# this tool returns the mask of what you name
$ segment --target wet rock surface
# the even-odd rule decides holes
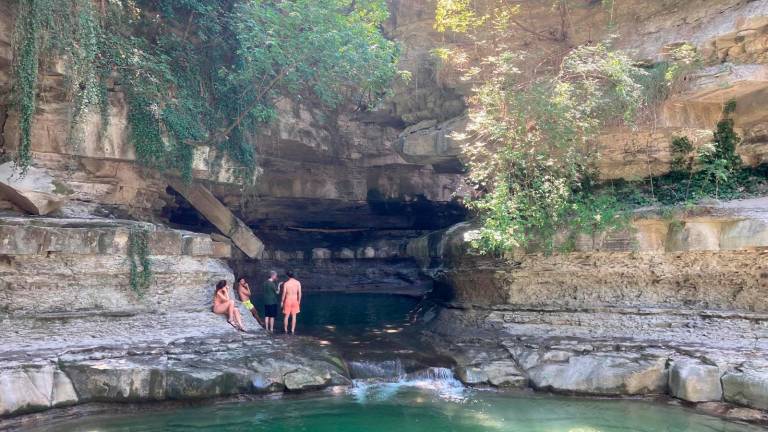
[[[237,333],[224,318],[209,311],[215,283],[223,278],[233,285],[233,273],[217,251],[221,238],[126,220],[71,218],[67,219],[0,217],[0,365],[0,416],[11,416],[65,406],[94,402],[138,402],[210,398],[238,394],[303,390],[348,382],[345,366],[333,351],[307,338],[272,338],[262,331],[244,308],[240,310],[251,333]],[[151,284],[138,292],[131,286],[129,242],[136,231],[147,232],[147,251],[152,273]]]
[[[47,326],[37,325],[36,334],[11,335],[0,354],[0,416],[16,415],[57,407],[93,402],[139,402],[212,398],[230,395],[282,391],[298,391],[349,383],[348,374],[342,360],[330,349],[309,338],[270,337],[251,323],[251,333],[237,333],[220,317],[208,312],[137,318],[114,318],[104,322],[82,318],[48,322]],[[35,344],[33,340],[45,340],[45,333],[55,331],[67,334],[45,344]],[[23,327],[31,323],[23,321],[4,321],[4,325]],[[27,340],[27,348],[22,344],[19,340]]]
[[[765,332],[768,316],[739,317],[710,314],[706,328],[696,328],[696,317],[689,314],[689,327],[681,326],[682,331],[657,326],[635,327],[609,314],[605,316],[599,311],[582,311],[576,319],[568,312],[549,311],[541,313],[547,320],[535,319],[537,312],[457,309],[446,309],[430,322],[430,338],[441,353],[454,359],[458,378],[468,385],[489,385],[503,387],[504,383],[491,380],[490,375],[515,377],[518,384],[540,390],[569,394],[615,396],[666,394],[688,402],[705,404],[702,409],[710,409],[724,415],[736,409],[733,405],[746,407],[727,415],[733,417],[743,416],[759,422],[764,421],[765,399],[768,394],[765,387],[765,372],[768,368],[768,336]],[[658,320],[671,317],[663,311],[656,311]],[[711,402],[722,402],[726,408],[705,405]]]

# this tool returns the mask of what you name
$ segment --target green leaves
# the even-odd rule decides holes
[[[275,101],[281,97],[312,100],[331,109],[352,99],[365,108],[375,105],[386,93],[390,82],[397,76],[398,47],[383,36],[379,27],[389,17],[385,0],[143,0],[105,3],[105,10],[95,11],[91,0],[22,0],[17,40],[18,62],[15,75],[21,107],[22,139],[18,159],[20,164],[29,164],[29,133],[35,108],[38,61],[40,53],[65,54],[74,61],[68,69],[74,98],[73,132],[77,132],[77,121],[92,108],[100,105],[104,128],[109,115],[105,80],[115,78],[128,97],[130,138],[136,148],[138,161],[153,168],[178,172],[190,179],[194,145],[215,146],[245,168],[247,178],[255,166],[255,152],[250,139],[258,129],[276,117]],[[53,39],[57,44],[42,44]]]
[[[528,77],[521,77],[514,65],[522,58],[513,54],[495,56],[492,60],[491,78],[478,87],[470,113],[469,135],[476,138],[464,147],[464,155],[469,167],[468,179],[481,193],[469,202],[470,208],[476,211],[483,225],[473,243],[482,252],[496,252],[529,246],[532,242],[548,251],[554,250],[554,236],[566,225],[575,231],[593,232],[600,229],[622,225],[624,220],[619,203],[609,195],[593,195],[596,178],[594,140],[599,129],[608,121],[631,121],[642,104],[642,88],[637,79],[646,73],[635,66],[627,56],[602,44],[577,48],[565,57],[557,74],[530,82]]]
[[[130,276],[129,282],[133,291],[141,298],[147,291],[151,283],[153,275],[151,261],[149,257],[149,237],[150,233],[148,229],[133,227],[129,231],[127,255],[128,253]]]
[[[250,86],[250,97],[266,100],[272,90],[281,90],[296,94],[308,91],[329,107],[337,106],[356,85],[362,92],[377,96],[395,76],[398,51],[396,45],[382,36],[378,26],[387,15],[384,1],[331,0],[323,2],[308,0],[296,0],[287,2],[251,1],[237,4],[232,21],[239,46],[237,52],[242,60],[229,70],[228,81],[236,86]]]

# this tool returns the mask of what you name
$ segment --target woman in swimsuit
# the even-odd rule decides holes
[[[284,316],[284,329],[285,333],[288,333],[288,321],[291,317],[291,334],[295,334],[296,323],[297,315],[300,311],[301,293],[301,284],[294,278],[294,274],[290,271],[286,271],[286,275],[289,279],[283,283],[283,290],[281,304]]]
[[[221,280],[217,283],[213,301],[213,305],[212,309],[215,314],[227,315],[229,324],[233,326],[237,330],[245,332],[240,313],[236,306],[234,301],[230,299],[227,280]]]

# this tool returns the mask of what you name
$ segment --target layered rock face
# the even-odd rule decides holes
[[[224,260],[230,256],[229,244],[213,240],[209,235],[169,229],[151,224],[102,219],[2,218],[0,224],[0,338],[4,342],[0,352],[0,417],[93,401],[115,402],[202,398],[236,394],[305,389],[347,382],[344,365],[334,354],[311,341],[275,342],[258,332],[239,335],[222,318],[209,312],[215,283],[223,278],[233,284],[233,274]],[[148,256],[152,271],[152,283],[145,291],[136,292],[131,286],[129,246],[132,233],[138,230],[148,231]],[[252,321],[246,321],[251,330],[257,325]]]
[[[524,386],[569,393],[612,395],[667,394],[692,403],[725,401],[765,411],[765,380],[768,375],[768,311],[764,300],[768,294],[767,256],[768,207],[764,198],[701,206],[671,217],[654,216],[652,212],[638,214],[631,229],[577,239],[574,252],[546,254],[520,251],[501,259],[473,255],[467,244],[474,226],[465,224],[412,241],[407,248],[436,280],[437,290],[450,306],[433,324],[434,333],[443,337],[446,354],[453,352],[464,382]]]
[[[248,224],[269,227],[299,226],[409,228],[420,225],[432,230],[462,219],[462,207],[449,205],[460,178],[456,173],[441,173],[428,163],[413,163],[402,158],[392,146],[404,125],[401,114],[357,112],[352,106],[333,112],[284,99],[277,102],[279,114],[276,122],[252,133],[251,140],[258,156],[257,180],[249,195],[259,197],[252,205],[244,206],[242,186],[235,176],[237,169],[226,156],[220,161],[213,148],[197,147],[192,174]],[[163,208],[174,203],[167,191],[168,182],[157,173],[137,167],[134,148],[127,138],[127,105],[119,84],[109,88],[109,126],[100,134],[100,118],[96,113],[84,123],[81,143],[70,140],[71,104],[65,97],[65,72],[59,62],[53,61],[43,66],[37,112],[32,129],[32,148],[35,166],[55,178],[62,186],[58,193],[71,203],[63,210],[70,215],[113,215],[156,221]],[[13,3],[0,5],[0,75],[6,83],[11,75],[12,52],[10,48],[16,11]],[[9,85],[0,88],[1,143],[5,152],[13,151],[19,141],[18,118],[9,96]],[[461,99],[455,98],[456,112],[463,110]],[[400,207],[395,210],[383,207],[395,203]],[[416,216],[398,215],[404,213],[420,213]]]
[[[396,148],[408,160],[434,164],[447,170],[457,166],[467,122],[466,113],[454,109],[450,101],[457,95],[470,95],[474,81],[454,69],[451,64],[443,65],[433,52],[436,46],[462,52],[461,65],[474,65],[501,43],[510,50],[525,52],[535,59],[521,66],[524,73],[555,67],[564,51],[573,46],[602,40],[614,33],[613,45],[626,51],[640,62],[652,65],[668,60],[672,51],[686,43],[695,47],[702,56],[703,68],[693,72],[672,88],[668,98],[633,130],[618,128],[604,131],[598,141],[600,174],[605,179],[636,179],[669,173],[672,160],[672,137],[687,135],[696,146],[711,142],[713,128],[721,116],[723,103],[736,100],[735,125],[746,142],[737,150],[748,165],[766,164],[766,113],[762,105],[768,86],[766,79],[766,47],[768,6],[764,3],[739,0],[697,1],[682,3],[655,1],[616,3],[607,11],[597,2],[583,1],[569,2],[567,24],[548,1],[529,0],[520,3],[519,25],[512,25],[502,41],[495,35],[473,39],[459,33],[439,33],[434,28],[434,5],[428,2],[392,1],[392,35],[405,44],[403,65],[416,75],[417,97],[400,102],[407,94],[401,94],[398,107],[419,105],[420,110],[401,116],[409,126],[400,133]],[[494,3],[480,1],[472,4],[483,12],[490,11]],[[442,116],[433,114],[432,107],[443,107]]]
[[[151,401],[310,388],[347,382],[348,372],[333,352],[311,341],[270,341],[258,334],[235,335],[223,318],[208,312],[214,282],[234,278],[226,259],[238,273],[262,279],[270,268],[297,267],[306,286],[322,290],[379,291],[421,295],[434,284],[449,307],[432,320],[430,338],[455,359],[458,375],[465,383],[606,395],[668,394],[692,403],[723,401],[768,410],[768,304],[768,237],[765,201],[734,202],[668,218],[640,215],[631,230],[577,238],[574,253],[551,255],[522,253],[500,260],[469,255],[463,235],[471,226],[463,225],[410,242],[407,253],[402,241],[465,219],[466,214],[453,198],[461,184],[460,137],[468,122],[465,100],[473,85],[439,63],[432,51],[439,46],[462,47],[470,43],[461,35],[436,33],[432,1],[390,0],[392,15],[385,31],[403,45],[402,67],[413,74],[411,82],[394,84],[393,95],[381,108],[369,113],[347,107],[328,113],[308,103],[280,100],[278,120],[249,137],[258,155],[256,187],[245,192],[234,176],[236,168],[225,158],[217,168],[215,151],[205,146],[195,149],[194,184],[205,186],[215,201],[205,207],[222,226],[242,228],[246,222],[267,245],[261,263],[243,256],[227,238],[111,219],[120,217],[193,226],[210,233],[215,227],[198,215],[204,203],[175,192],[168,178],[137,165],[132,144],[127,141],[127,107],[119,85],[109,88],[110,126],[102,136],[97,115],[85,122],[85,140],[75,147],[67,140],[72,108],[63,96],[64,72],[55,60],[43,66],[39,104],[33,127],[34,186],[15,182],[1,202],[0,232],[0,415],[12,415],[90,401]],[[638,61],[658,62],[685,41],[701,51],[706,67],[685,79],[651,120],[645,118],[637,130],[609,129],[600,138],[600,168],[604,179],[632,179],[669,172],[672,136],[687,135],[697,146],[706,143],[727,99],[736,99],[735,123],[745,140],[737,151],[749,166],[767,162],[768,114],[765,109],[768,2],[743,0],[651,1],[620,2],[611,19],[597,1],[574,1],[567,44],[557,40],[562,24],[548,0],[522,1],[526,19],[536,31],[517,28],[509,33],[509,46],[556,57],[563,47],[600,39],[613,29],[621,31],[615,45],[632,51]],[[18,141],[17,116],[8,98],[15,8],[11,1],[0,3],[0,149],[12,150]],[[151,292],[142,297],[131,291],[127,248],[132,228],[150,229],[150,255],[154,276]],[[49,214],[52,219],[19,217],[23,212]],[[371,231],[361,238],[338,233]],[[311,229],[325,234],[307,241]],[[20,207],[25,198],[33,210]]]

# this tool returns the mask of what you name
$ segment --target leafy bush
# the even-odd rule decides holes
[[[633,64],[627,56],[601,44],[578,47],[565,57],[557,76],[544,77],[529,86],[513,65],[520,58],[509,53],[493,58],[493,77],[478,88],[470,114],[469,134],[472,138],[463,150],[469,169],[468,178],[478,192],[468,204],[480,218],[483,224],[473,245],[482,251],[489,252],[527,246],[532,240],[541,241],[547,250],[552,250],[555,232],[566,224],[579,230],[590,231],[622,223],[616,200],[609,196],[593,194],[596,180],[594,139],[601,126],[608,120],[631,122],[641,107],[643,88],[637,80],[647,73]]]
[[[189,180],[194,145],[210,145],[227,154],[250,174],[255,164],[254,150],[247,138],[275,117],[275,100],[286,95],[300,99],[310,96],[329,108],[351,99],[364,106],[374,106],[387,91],[389,83],[397,75],[398,47],[382,35],[380,28],[388,13],[384,0],[329,0],[321,2],[313,0],[143,0],[102,2],[99,10],[92,0],[21,0],[15,42],[17,67],[14,76],[21,109],[21,143],[17,159],[19,166],[28,166],[31,120],[34,113],[38,71],[42,54],[68,58],[67,70],[73,103],[72,142],[77,143],[81,120],[91,110],[102,114],[102,130],[108,125],[107,84],[118,84],[128,96],[130,139],[135,144],[138,162],[157,169],[178,171]]]

